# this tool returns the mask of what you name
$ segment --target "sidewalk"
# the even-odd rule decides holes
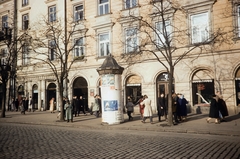
[[[140,116],[138,115],[133,115],[134,118],[133,121],[127,121],[127,114],[124,114],[125,122],[120,124],[112,125],[102,124],[102,119],[89,114],[85,115],[81,114],[77,117],[74,117],[74,123],[60,122],[57,118],[57,112],[52,114],[48,111],[42,111],[28,112],[27,111],[25,115],[21,115],[20,112],[8,112],[7,110],[5,118],[0,118],[0,127],[2,123],[12,123],[31,124],[61,126],[65,126],[81,128],[92,129],[101,129],[124,130],[150,131],[167,132],[185,133],[206,134],[219,135],[236,136],[240,137],[240,114],[230,116],[226,118],[226,122],[222,122],[221,124],[215,124],[213,118],[210,123],[205,122],[209,114],[189,114],[187,121],[179,123],[178,125],[168,126],[166,121],[158,122],[158,118],[156,117],[153,118],[154,124],[150,124],[148,118],[145,123],[141,123]]]

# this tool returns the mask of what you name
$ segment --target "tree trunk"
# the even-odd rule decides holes
[[[1,117],[2,118],[6,117],[5,116],[6,106],[6,84],[3,80],[2,87],[3,93],[2,104]]]
[[[173,75],[174,71],[172,66],[170,66],[169,76],[168,91],[168,123],[171,127],[173,124],[173,117],[172,104],[173,100],[172,102],[172,95],[173,91],[172,93],[173,87]]]
[[[63,103],[63,83],[64,82],[60,83],[58,88],[59,90],[59,94],[60,102],[59,100],[60,109],[60,113],[61,111],[60,116],[60,121],[64,121],[64,113],[63,109],[64,111],[63,106],[64,108]]]

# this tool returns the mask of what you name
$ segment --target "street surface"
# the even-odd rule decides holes
[[[51,126],[43,125],[4,123],[0,123],[0,159],[13,159],[54,158],[69,158],[92,159],[135,159],[133,158],[140,159],[144,158],[153,159],[232,159],[236,159],[240,158],[240,136],[227,136],[204,134],[193,134],[146,131],[130,130],[115,130],[87,129],[72,127]]]

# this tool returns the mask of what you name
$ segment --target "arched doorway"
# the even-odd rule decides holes
[[[50,106],[49,101],[53,98],[55,98],[55,103],[56,101],[56,84],[54,83],[50,83],[47,88],[47,102],[46,100],[47,104],[46,110],[49,110]],[[54,109],[56,109],[55,107]]]
[[[131,75],[133,76],[128,77],[126,81],[126,100],[129,96],[133,101],[133,103],[136,103],[138,101],[142,94],[141,83],[141,79],[140,77],[136,75]]]
[[[75,79],[73,83],[73,96],[77,96],[78,100],[80,96],[82,96],[84,101],[85,109],[86,110],[88,110],[89,106],[88,105],[88,85],[86,80],[82,77],[79,77]]]
[[[240,66],[236,72],[235,79],[235,83],[236,97],[236,102],[237,106],[240,106]]]
[[[168,82],[169,80],[168,73],[164,72],[164,73],[159,74],[157,78],[157,83],[156,81],[157,85],[157,96],[159,99],[160,95],[160,94],[164,94],[166,96],[168,93]],[[173,88],[174,90],[174,87]]]
[[[205,100],[208,102],[210,102],[212,98],[212,94],[214,94],[214,81],[211,75],[213,74],[208,70],[200,70],[196,72],[195,72],[192,78],[192,89],[193,105],[205,103],[204,99]]]
[[[37,109],[38,107],[38,86],[35,84],[34,83],[32,90],[32,95],[33,105],[33,109]]]

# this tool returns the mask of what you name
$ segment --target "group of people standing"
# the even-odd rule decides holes
[[[206,120],[208,124],[213,117],[215,120],[215,124],[220,124],[221,121],[225,121],[225,117],[229,115],[228,112],[228,111],[225,101],[224,102],[223,97],[218,91],[217,93],[212,95],[212,99],[210,104],[209,117],[210,118],[206,119]]]
[[[64,107],[64,116],[66,121],[69,122],[69,121],[73,122],[73,116],[79,116],[79,115],[81,111],[85,114],[83,115],[87,115],[85,111],[84,101],[82,95],[81,97],[80,95],[78,100],[77,96],[74,96],[71,102],[70,101],[70,100],[66,99],[65,98],[63,103]]]
[[[132,98],[128,98],[128,101],[125,107],[126,107],[129,120],[129,121],[134,119],[133,118],[131,115],[134,109],[134,106],[138,105],[141,117],[141,120],[144,124],[146,120],[148,117],[153,125],[153,113],[151,105],[151,101],[147,95],[141,96],[137,103],[135,104],[134,105],[131,99]],[[187,101],[182,94],[178,94],[174,93],[172,95],[172,110],[175,124],[180,123],[178,122],[183,121],[186,119],[187,115],[187,106],[186,106],[188,102]],[[167,120],[168,110],[168,96],[166,96],[162,93],[158,99],[157,104],[157,109],[158,121],[161,122],[161,117],[164,117],[166,121]]]
[[[67,99],[63,101],[66,101],[62,104],[64,104],[64,113],[65,119],[68,123],[69,121],[73,122],[73,116],[79,116],[81,111],[82,111],[84,115],[87,115],[85,111],[85,107],[84,100],[82,96],[81,97],[80,95],[78,100],[77,96],[74,96],[71,102]],[[92,113],[97,117],[99,117],[99,115],[101,112],[101,99],[99,95],[94,95],[95,101],[92,108],[91,109]]]
[[[20,109],[21,114],[25,114],[26,111],[30,112],[34,112],[33,105],[33,101],[31,97],[31,95],[29,98],[25,97],[17,98],[14,100],[14,97],[12,100],[10,105],[9,106],[8,111],[19,111]]]

